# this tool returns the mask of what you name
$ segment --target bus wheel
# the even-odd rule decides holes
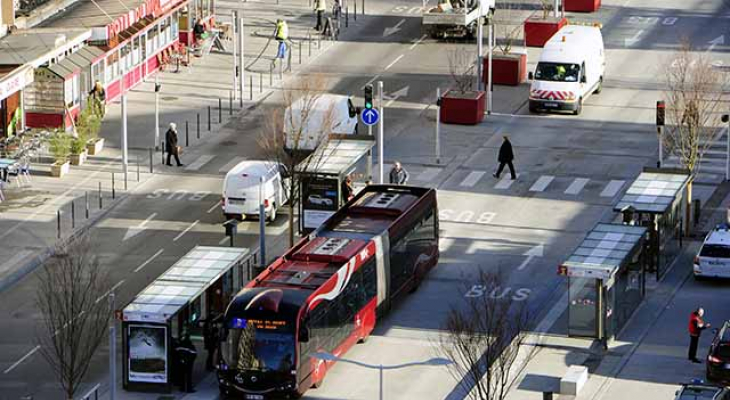
[[[275,221],[276,217],[276,211],[277,211],[275,202],[272,205],[272,209],[269,216],[268,220],[271,224],[272,223]]]
[[[324,377],[322,380],[315,382],[313,382],[311,386],[313,389],[317,389],[321,387],[323,383]]]
[[[367,342],[369,337],[370,336],[366,336],[359,338],[357,342],[359,344],[363,344]]]
[[[582,104],[583,100],[581,97],[578,102],[578,103],[577,107],[575,111],[573,111],[573,114],[576,115],[576,116],[581,114],[582,110]]]

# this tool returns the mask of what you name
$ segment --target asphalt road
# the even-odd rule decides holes
[[[495,89],[496,114],[477,128],[444,127],[444,166],[427,166],[413,160],[433,158],[432,118],[435,89],[448,87],[448,51],[474,44],[435,42],[421,37],[419,19],[412,13],[421,1],[367,1],[368,14],[343,36],[343,41],[311,63],[307,71],[327,74],[332,92],[359,95],[364,84],[382,79],[386,95],[385,160],[401,158],[410,170],[413,183],[437,186],[442,224],[442,261],[416,293],[407,298],[379,325],[372,339],[348,352],[348,357],[362,362],[390,364],[425,359],[437,353],[433,343],[446,311],[466,295],[480,293],[474,286],[478,271],[502,271],[506,280],[502,292],[494,294],[526,302],[535,316],[543,315],[566,289],[555,269],[596,222],[612,220],[612,204],[644,166],[656,162],[653,104],[661,97],[661,68],[671,51],[685,35],[701,50],[726,32],[728,9],[718,2],[673,0],[649,7],[639,0],[605,1],[600,14],[580,15],[577,19],[602,21],[608,66],[603,94],[589,98],[580,117],[555,115],[529,116],[524,105],[528,87]],[[117,288],[119,304],[125,303],[196,244],[218,245],[224,237],[219,210],[215,208],[225,167],[239,158],[258,158],[255,141],[268,106],[277,100],[275,95],[254,111],[227,124],[224,135],[214,136],[184,156],[188,169],[167,169],[131,196],[93,230],[94,243]],[[0,343],[0,399],[17,399],[32,392],[35,399],[53,398],[56,388],[46,364],[34,348],[33,336],[39,316],[33,304],[35,280],[33,275],[0,295],[0,317],[4,328]],[[461,399],[454,380],[443,369],[426,367],[386,372],[384,397],[394,399]],[[307,393],[309,399],[369,399],[377,396],[377,373],[341,363],[333,368],[321,388]],[[501,134],[510,134],[515,148],[519,179],[512,183],[491,178]],[[237,242],[244,246],[257,246],[256,223],[245,223]],[[106,349],[96,357],[88,381],[100,380],[106,371]],[[713,45],[713,59],[729,61],[724,44]],[[285,216],[281,215],[270,231],[272,238],[283,231]],[[145,222],[147,228],[124,240],[129,228]],[[530,48],[529,59],[533,67],[540,50]],[[384,35],[385,29],[397,27],[393,34]]]

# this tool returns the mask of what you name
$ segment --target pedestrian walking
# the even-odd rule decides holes
[[[354,196],[354,188],[351,176],[347,175],[345,179],[342,183],[342,197],[345,202],[346,202],[353,198]]]
[[[286,57],[287,47],[286,41],[288,40],[288,26],[285,20],[277,19],[276,27],[275,32],[275,39],[278,41],[277,54],[276,58],[280,59],[284,59]]]
[[[323,27],[323,23],[324,14],[326,11],[326,0],[315,0],[314,3],[316,14],[317,20],[315,29],[316,31],[320,31]]]
[[[391,184],[401,185],[405,185],[407,183],[409,176],[408,172],[404,169],[399,161],[396,161],[393,166],[389,174],[389,180]]]
[[[498,158],[499,166],[497,170],[493,175],[495,178],[499,178],[506,164],[509,168],[512,180],[516,179],[516,175],[515,170],[513,165],[514,155],[511,143],[507,135],[504,135],[502,144],[499,151]]]
[[[195,360],[197,356],[197,351],[190,338],[189,333],[185,332],[183,335],[182,339],[175,350],[181,368],[182,382],[182,390],[188,393],[192,393],[194,392],[192,380],[193,371]]]
[[[214,318],[209,318],[204,321],[203,327],[204,343],[205,349],[207,353],[206,364],[206,370],[211,371],[214,369],[214,356],[217,349],[219,337],[219,332],[217,324]]]
[[[688,359],[695,363],[702,363],[696,356],[699,339],[701,334],[704,329],[710,328],[711,324],[705,323],[703,319],[704,313],[704,309],[701,307],[691,313],[688,327],[690,338],[690,344],[688,354]]]
[[[170,123],[169,128],[166,133],[166,146],[167,156],[166,165],[172,166],[171,161],[171,156],[174,156],[178,167],[183,166],[179,158],[179,153],[180,149],[178,145],[178,137],[175,123]]]

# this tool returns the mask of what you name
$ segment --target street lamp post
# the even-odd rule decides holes
[[[376,365],[338,357],[332,354],[325,352],[318,352],[313,354],[314,357],[324,361],[341,362],[353,364],[365,368],[378,370],[379,374],[379,399],[384,400],[383,379],[383,370],[390,370],[401,369],[416,366],[443,366],[453,364],[454,362],[448,359],[442,358],[433,358],[425,361],[404,363],[402,364],[388,365],[378,364]]]

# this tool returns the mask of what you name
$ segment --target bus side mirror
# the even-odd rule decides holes
[[[300,327],[299,332],[299,342],[302,343],[307,343],[309,340],[309,329],[305,327]]]
[[[528,78],[529,80],[533,80],[534,79],[534,75],[533,72],[528,72]]]

